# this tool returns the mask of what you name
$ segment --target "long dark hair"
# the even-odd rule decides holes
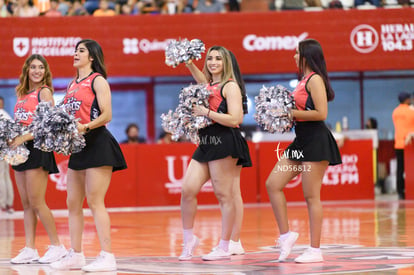
[[[84,39],[82,40],[81,40],[77,43],[75,48],[77,49],[80,44],[82,44],[88,49],[89,55],[89,56],[93,58],[91,67],[93,71],[99,73],[106,79],[107,77],[106,66],[105,68],[104,57],[103,52],[101,46],[94,40],[88,39]]]
[[[322,48],[319,42],[313,39],[306,39],[299,42],[298,48],[299,52],[299,73],[300,77],[303,77],[304,69],[307,66],[313,71],[317,74],[320,75],[324,82],[326,89],[327,97],[328,101],[333,101],[335,94],[330,84],[327,72],[326,64]]]
[[[240,88],[242,97],[243,111],[244,114],[247,114],[248,112],[247,98],[245,84],[236,58],[232,51],[228,50],[231,58],[234,76],[235,78],[235,80]]]

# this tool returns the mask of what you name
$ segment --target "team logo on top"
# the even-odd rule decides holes
[[[369,53],[375,50],[377,47],[379,43],[379,36],[377,32],[372,26],[365,24],[361,24],[354,28],[351,33],[350,37],[350,41],[353,48],[357,51],[364,54]]]
[[[13,40],[13,48],[14,52],[17,56],[21,57],[25,56],[28,52],[29,51],[30,43],[29,38],[25,37],[15,37]]]

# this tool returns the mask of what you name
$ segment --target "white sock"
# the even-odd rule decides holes
[[[279,237],[281,240],[285,240],[290,234],[290,231],[287,231],[289,232],[280,235]]]
[[[189,229],[183,229],[184,244],[185,243],[187,243],[192,241],[193,239],[193,228]]]
[[[228,241],[221,239],[219,243],[219,247],[225,251],[226,252],[228,252],[229,242],[231,241]]]
[[[321,249],[319,248],[309,247],[309,250],[313,252],[320,253],[321,253]]]

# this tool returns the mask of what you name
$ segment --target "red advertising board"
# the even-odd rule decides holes
[[[342,148],[340,148],[342,163],[341,165],[329,166],[323,179],[321,194],[322,201],[337,200],[347,200],[374,199],[373,168],[373,149],[371,140],[347,140]],[[259,144],[259,151],[257,160],[258,164],[257,168],[259,177],[260,189],[260,197],[262,202],[269,201],[265,184],[267,178],[277,161],[277,147],[279,152],[287,147],[290,144],[286,142],[264,142]],[[302,201],[304,200],[301,182],[301,177],[299,176],[288,183],[284,190],[287,201]]]
[[[186,143],[176,143],[178,144],[156,145],[147,144],[129,145],[121,145],[129,169],[113,173],[112,180],[105,200],[107,207],[165,206],[176,206],[180,204],[181,183],[191,157],[196,147],[192,144]],[[374,199],[374,192],[372,166],[372,141],[360,140],[345,141],[345,145],[341,149],[343,165],[328,168],[323,182],[322,195],[322,200],[341,200]],[[268,202],[268,197],[265,186],[266,179],[276,161],[275,148],[286,148],[288,143],[267,142],[259,143],[249,143],[249,149],[254,167],[242,169],[241,180],[241,187],[244,203]],[[47,192],[47,203],[51,209],[66,209],[66,177],[68,157],[60,155],[56,155],[58,166],[60,173],[49,176]],[[287,201],[303,201],[302,190],[299,179],[291,182],[285,190]],[[198,196],[198,204],[218,204],[210,182],[207,182]],[[14,209],[22,210],[21,203],[16,189]],[[83,206],[87,207],[86,200]]]
[[[33,18],[0,18],[0,60],[0,78],[18,78],[24,60],[30,53],[39,53],[45,55],[50,64],[54,77],[71,77],[75,74],[72,64],[72,56],[76,42],[83,38],[91,38],[96,40],[102,45],[105,55],[109,76],[156,76],[189,75],[182,65],[175,69],[165,65],[165,47],[171,39],[188,38],[200,38],[208,47],[219,44],[230,49],[237,55],[243,74],[283,73],[296,71],[293,55],[298,41],[305,38],[314,38],[320,41],[325,51],[329,71],[398,70],[413,69],[414,9],[402,9],[350,10],[329,10],[318,12],[290,11],[278,12],[210,14],[194,14],[142,16],[93,17]]]

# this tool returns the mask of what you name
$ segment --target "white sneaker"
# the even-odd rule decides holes
[[[115,271],[117,270],[117,266],[116,261],[114,254],[108,252],[102,251],[100,253],[95,260],[91,263],[83,267],[82,268],[83,271],[88,272],[98,272]]]
[[[39,259],[38,251],[35,249],[30,248],[28,247],[24,247],[24,248],[20,250],[20,252],[16,257],[12,258],[10,262],[13,264],[28,264],[33,263],[38,261]]]
[[[220,247],[216,247],[213,251],[206,255],[204,255],[202,256],[202,260],[206,261],[225,260],[230,260],[231,258],[231,252],[229,251],[225,251]]]
[[[47,251],[44,255],[44,256],[39,259],[39,263],[45,264],[54,262],[59,260],[64,257],[67,253],[67,251],[64,245],[57,246],[51,245],[47,247],[49,248],[48,249]]]
[[[231,254],[232,255],[241,255],[245,254],[245,251],[242,245],[240,240],[237,242],[230,240],[229,245],[229,251]]]
[[[230,240],[229,242],[229,246],[228,248],[231,255],[241,255],[245,254],[245,252],[244,248],[243,248],[240,240],[237,242]],[[215,251],[220,246],[217,246],[212,248],[212,251]]]
[[[314,249],[308,248],[303,254],[296,258],[295,257],[295,262],[300,263],[310,263],[323,262],[323,258],[322,253],[319,249],[319,251],[315,251]]]
[[[278,260],[279,261],[285,261],[286,259],[289,255],[297,239],[299,234],[295,232],[290,232],[288,237],[282,240],[280,237],[278,240],[278,244],[276,245],[280,247],[280,254]]]
[[[192,241],[188,243],[184,243],[184,247],[182,253],[179,257],[178,259],[181,261],[191,260],[193,255],[194,250],[195,250],[199,243],[199,238],[193,235],[193,239]]]
[[[49,265],[54,269],[60,270],[81,269],[86,264],[85,259],[83,252],[77,253],[72,249],[69,249],[69,250],[65,256],[59,260],[54,262]]]

